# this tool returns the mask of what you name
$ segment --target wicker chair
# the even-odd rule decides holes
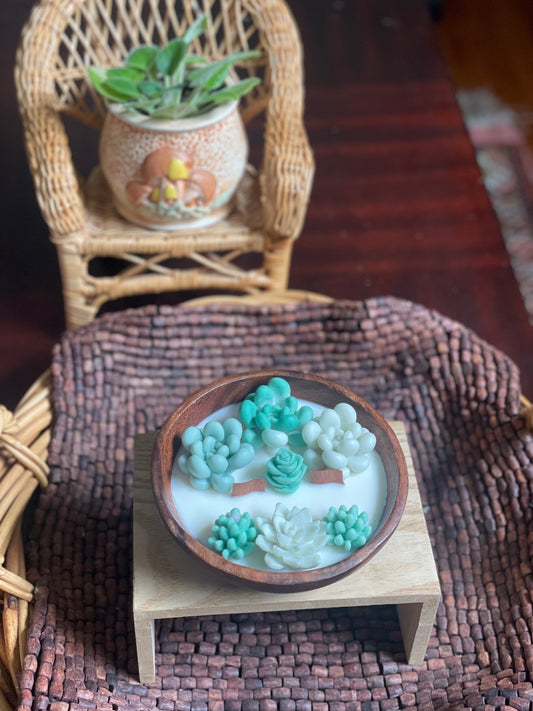
[[[303,102],[301,43],[295,23],[283,0],[209,0],[184,2],[141,0],[40,0],[23,31],[17,58],[15,76],[29,162],[35,183],[38,201],[59,254],[67,327],[88,323],[105,301],[150,293],[199,289],[251,293],[283,290],[287,285],[293,242],[302,229],[315,167],[302,120]],[[250,168],[240,187],[233,213],[216,225],[189,233],[149,231],[124,222],[111,205],[101,172],[96,168],[85,183],[78,176],[62,116],[68,116],[99,130],[106,112],[102,101],[86,80],[87,65],[106,66],[120,64],[129,50],[141,43],[161,44],[184,31],[200,12],[208,14],[209,28],[205,37],[197,40],[196,50],[213,59],[235,50],[260,49],[262,57],[240,69],[238,73],[262,76],[262,83],[242,101],[241,113],[246,124],[254,117],[264,117],[264,149],[260,171]],[[114,270],[110,276],[107,269],[94,269],[97,260],[112,258]]]

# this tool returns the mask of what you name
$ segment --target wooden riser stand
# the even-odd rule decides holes
[[[134,559],[133,608],[140,680],[142,684],[155,681],[155,654],[154,621],[160,619],[219,614],[336,607],[352,607],[396,604],[407,661],[411,664],[420,664],[424,659],[441,592],[404,426],[399,422],[391,422],[392,426],[400,442],[406,458],[409,472],[409,493],[405,511],[398,527],[387,543],[367,564],[336,583],[305,592],[289,593],[264,592],[229,584],[218,574],[201,565],[175,542],[160,516],[153,497],[150,478],[150,460],[155,434],[142,435],[136,438],[135,447],[134,514]]]

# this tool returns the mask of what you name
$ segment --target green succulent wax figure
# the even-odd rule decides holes
[[[242,424],[235,418],[228,418],[221,423],[215,420],[208,422],[202,430],[197,427],[192,426],[186,429],[182,437],[182,444],[186,452],[178,457],[178,465],[181,471],[189,475],[191,484],[196,488],[202,490],[212,488],[221,493],[229,493],[233,487],[234,479],[231,472],[244,466],[251,462],[255,454],[255,450],[252,445],[241,441],[243,430]]]
[[[328,545],[342,547],[347,552],[354,551],[366,544],[372,530],[368,523],[368,514],[364,512],[359,513],[357,505],[352,505],[348,510],[346,506],[341,505],[338,510],[332,507],[330,508],[327,516],[323,519],[326,523],[326,530],[329,536],[328,541]]]
[[[247,512],[242,514],[238,508],[235,508],[226,514],[218,517],[212,528],[212,535],[208,540],[209,545],[217,552],[227,559],[231,558],[240,560],[251,552],[254,548],[257,531],[254,521]]]
[[[243,434],[243,441],[248,442],[257,448],[264,444],[273,449],[286,446],[290,435],[294,444],[303,445],[300,432],[303,426],[313,418],[313,411],[308,405],[300,407],[297,399],[291,395],[291,389],[289,384],[284,378],[274,377],[265,385],[261,385],[242,402],[240,409],[240,417],[246,428]],[[297,434],[297,441],[293,438]]]
[[[299,487],[307,468],[301,455],[295,453],[288,449],[282,448],[267,462],[266,477],[268,482],[276,492],[287,494],[293,494]]]

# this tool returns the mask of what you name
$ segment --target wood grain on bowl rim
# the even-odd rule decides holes
[[[386,420],[358,395],[344,387],[315,374],[274,369],[242,373],[217,380],[186,398],[168,418],[159,432],[152,455],[152,485],[157,506],[165,523],[177,542],[203,563],[222,574],[234,583],[242,583],[249,587],[276,592],[295,592],[327,585],[343,577],[372,558],[390,537],[398,525],[405,507],[408,491],[408,472],[404,456],[398,439]],[[173,461],[180,444],[183,433],[189,426],[197,424],[223,407],[243,400],[261,384],[267,384],[272,377],[283,377],[291,385],[291,395],[331,408],[340,402],[348,402],[356,408],[358,421],[376,435],[376,450],[382,459],[387,481],[387,495],[383,513],[370,542],[344,559],[330,565],[302,571],[267,571],[247,567],[226,559],[203,544],[187,530],[175,505],[171,489],[171,473]]]

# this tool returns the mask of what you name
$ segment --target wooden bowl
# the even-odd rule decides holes
[[[391,427],[366,401],[347,389],[316,375],[282,370],[266,370],[230,376],[216,381],[187,398],[169,417],[159,433],[152,455],[152,482],[156,503],[167,526],[177,542],[196,558],[234,583],[272,592],[294,592],[320,587],[340,579],[366,563],[385,543],[399,524],[406,502],[408,490],[408,472],[401,447]],[[376,451],[381,457],[387,481],[387,494],[382,516],[367,544],[338,562],[310,570],[281,572],[251,568],[224,558],[204,545],[185,527],[171,493],[171,474],[174,458],[181,444],[181,436],[189,426],[198,424],[221,408],[240,401],[275,376],[283,378],[291,385],[291,394],[301,400],[307,400],[331,409],[340,402],[351,403],[356,410],[359,422],[377,436]]]

